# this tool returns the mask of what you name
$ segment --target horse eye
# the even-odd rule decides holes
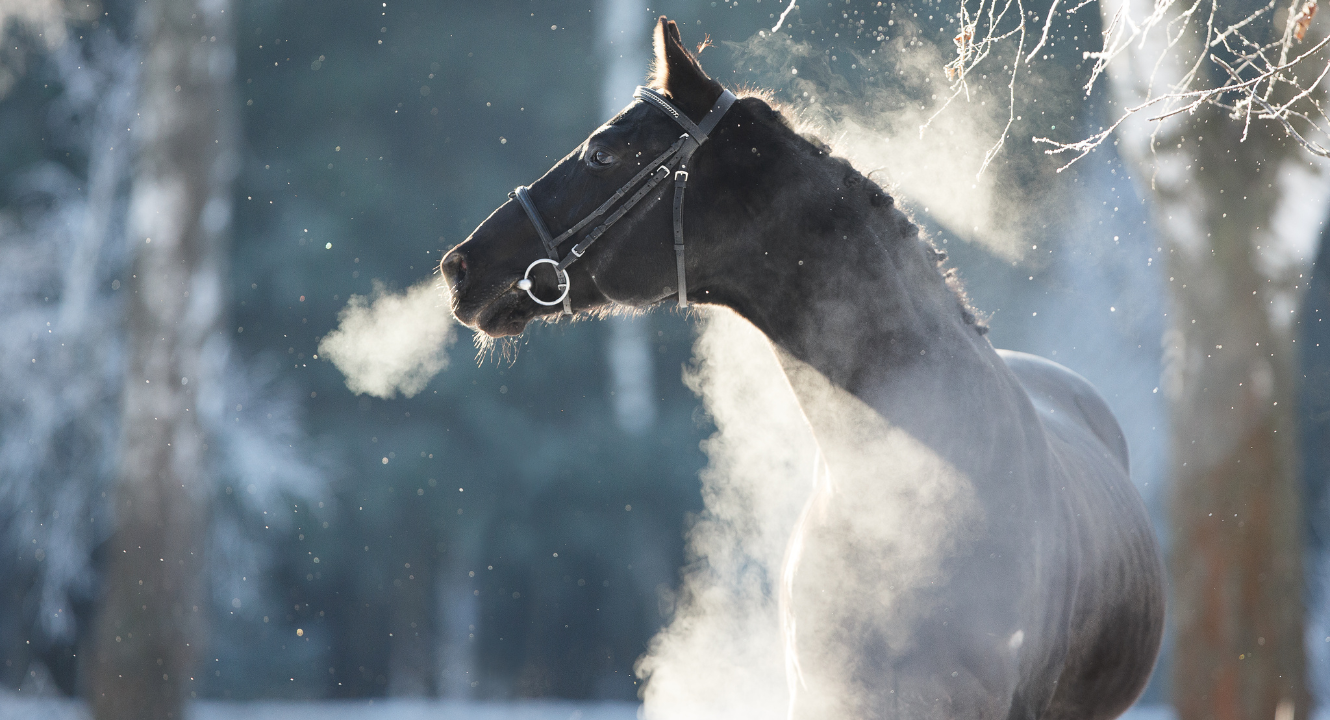
[[[592,153],[590,160],[592,165],[597,166],[606,166],[611,164],[614,162],[615,158],[613,154],[603,149],[598,149]]]

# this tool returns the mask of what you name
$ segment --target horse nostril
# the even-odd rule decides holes
[[[450,288],[455,288],[464,280],[467,268],[466,260],[464,255],[455,250],[446,255],[441,262],[440,269],[444,277]]]

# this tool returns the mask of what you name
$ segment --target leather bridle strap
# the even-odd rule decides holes
[[[706,140],[710,133],[723,117],[736,99],[732,92],[725,89],[700,123],[695,124],[676,107],[656,91],[648,87],[640,86],[634,91],[634,98],[645,101],[655,106],[676,121],[699,145]]]
[[[571,315],[570,280],[566,268],[582,256],[588,248],[673,172],[675,183],[673,215],[674,243],[676,257],[678,306],[685,309],[688,305],[685,273],[683,224],[682,219],[683,201],[688,179],[687,163],[737,99],[731,91],[725,89],[702,121],[696,124],[660,94],[650,88],[638,87],[633,95],[635,99],[655,106],[678,123],[686,132],[663,153],[647,165],[595,210],[556,238],[551,235],[533,202],[525,185],[509,193],[523,208],[536,230],[549,258],[533,262],[518,285],[539,305],[563,304],[563,314]],[[538,264],[554,264],[561,296],[556,301],[539,300],[531,291],[530,273]],[[557,247],[607,212],[634,187],[646,181],[633,195],[570,249],[570,253],[560,261],[557,256]]]
[[[551,241],[553,246],[557,247],[583,229],[594,220],[602,215],[628,192],[632,187],[636,185],[679,151],[685,143],[685,137],[680,137],[672,146],[641,170],[595,210],[572,227],[562,233]],[[529,205],[524,202],[523,207],[536,225],[535,219],[540,217],[533,204]],[[516,197],[518,191],[514,191],[509,197]],[[517,190],[526,190],[525,186]]]
[[[518,201],[526,212],[537,232],[550,260],[556,263],[556,278],[561,295],[563,314],[571,315],[571,300],[567,291],[569,287],[569,278],[564,270],[557,265],[558,261],[557,244],[537,211],[526,186],[520,186],[512,194]]]
[[[693,154],[708,137],[736,99],[730,91],[725,89],[699,125],[695,125],[672,105],[649,88],[639,87],[635,96],[648,102],[663,110],[685,128],[689,140],[681,151],[677,168],[674,174],[675,188],[673,207],[673,234],[676,263],[678,308],[688,307],[685,263],[685,252],[683,222],[683,206],[688,177],[687,164]]]

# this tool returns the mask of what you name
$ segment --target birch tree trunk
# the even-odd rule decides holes
[[[1168,562],[1172,591],[1169,609],[1176,639],[1172,657],[1171,696],[1181,720],[1288,720],[1311,717],[1305,674],[1301,498],[1293,400],[1295,359],[1291,315],[1310,260],[1294,250],[1300,241],[1281,219],[1300,204],[1323,206],[1327,187],[1308,170],[1310,160],[1276,127],[1254,121],[1244,141],[1242,124],[1210,105],[1193,113],[1177,116],[1159,128],[1139,116],[1119,129],[1120,146],[1150,204],[1159,246],[1169,279],[1168,329],[1163,339],[1164,377],[1160,385],[1170,403],[1171,441],[1170,548]],[[1159,41],[1134,43],[1110,75],[1118,101],[1125,107],[1140,102],[1152,82],[1156,93],[1166,90],[1198,50],[1194,34],[1182,33],[1177,45],[1167,50]],[[1106,25],[1124,3],[1106,0],[1100,4]],[[1154,9],[1128,1],[1135,19]],[[1255,5],[1236,3],[1227,9],[1239,17]],[[1171,53],[1167,62],[1155,63],[1162,51]]]
[[[436,657],[435,614],[436,591],[433,572],[436,533],[430,515],[431,506],[408,490],[405,497],[399,496],[396,530],[393,534],[392,568],[388,574],[391,580],[389,615],[389,658],[388,695],[402,697],[433,697],[437,695],[439,670]]]
[[[1172,490],[1168,515],[1173,533],[1169,567],[1174,593],[1172,607],[1177,640],[1172,667],[1173,701],[1182,720],[1309,717],[1309,695],[1306,689],[1302,594],[1301,499],[1292,408],[1294,355],[1288,326],[1272,317],[1272,292],[1258,260],[1280,203],[1279,169],[1287,154],[1284,143],[1266,132],[1238,143],[1240,129],[1223,116],[1198,119],[1190,130],[1204,136],[1190,165],[1168,183],[1158,182],[1152,198],[1168,256],[1166,264],[1170,277],[1171,323],[1164,341],[1166,386],[1171,408]]]
[[[630,435],[641,436],[651,430],[656,420],[655,370],[648,321],[644,316],[610,316],[607,356],[610,373],[611,402],[618,427]],[[650,61],[650,24],[641,20],[647,16],[646,0],[601,0],[597,13],[597,41],[605,66],[601,97],[601,117],[611,118],[632,101],[635,88],[644,81],[644,72]]]
[[[147,0],[139,9],[138,36],[144,45],[140,89],[140,116],[133,130],[138,142],[131,197],[128,239],[135,254],[126,312],[129,347],[125,380],[121,469],[113,501],[117,528],[108,545],[104,595],[98,618],[90,683],[95,716],[100,720],[181,718],[183,705],[196,688],[192,664],[204,636],[201,576],[208,487],[205,458],[208,445],[199,416],[199,395],[210,388],[205,346],[224,342],[221,330],[225,245],[231,214],[230,188],[236,165],[234,143],[232,14],[228,0]]]

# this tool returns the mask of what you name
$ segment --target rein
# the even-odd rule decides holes
[[[676,259],[678,307],[688,307],[684,262],[683,201],[688,179],[687,163],[737,99],[732,92],[726,89],[700,122],[696,124],[655,90],[639,86],[634,93],[635,102],[641,101],[660,109],[686,131],[663,153],[649,163],[595,210],[557,237],[552,235],[534,204],[527,186],[518,187],[508,195],[519,202],[537,231],[548,258],[533,260],[517,285],[535,302],[543,306],[563,305],[563,314],[571,316],[570,279],[565,269],[582,257],[588,248],[672,173],[674,177],[673,230]],[[533,269],[542,264],[553,265],[561,294],[554,300],[542,300],[533,293],[530,275]],[[558,256],[558,247],[607,212],[633,188],[645,180],[645,184],[569,250],[561,261]]]

